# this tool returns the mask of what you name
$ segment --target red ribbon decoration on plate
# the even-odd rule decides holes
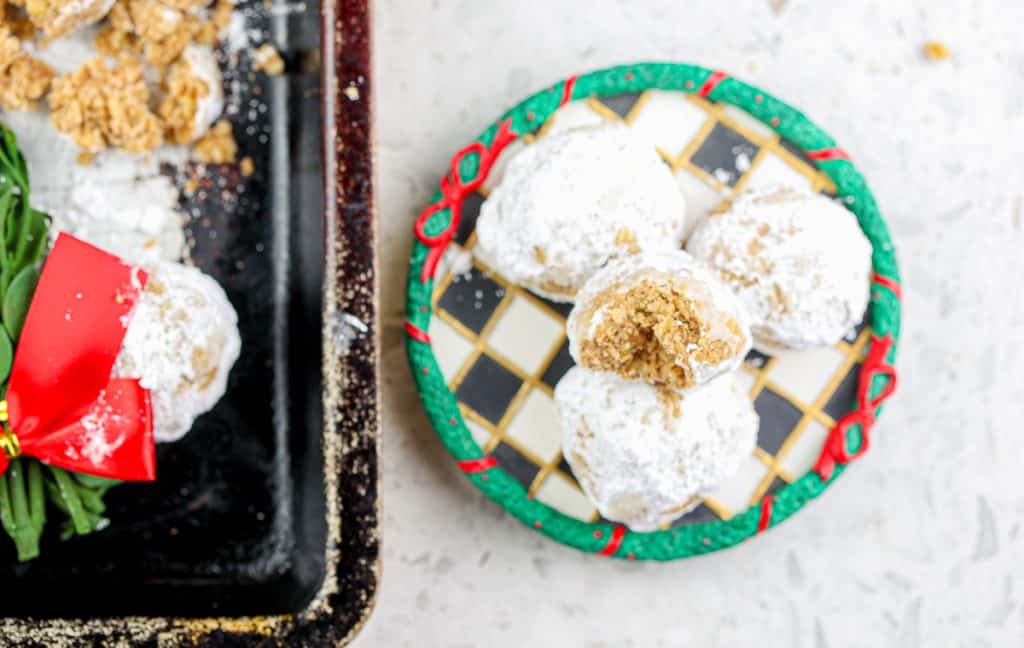
[[[22,455],[75,472],[128,481],[150,481],[156,478],[150,394],[134,379],[111,378],[112,370],[123,341],[130,316],[145,287],[148,275],[118,258],[66,234],[60,235],[46,261],[17,346],[5,402],[0,403],[0,422],[4,423],[0,438],[0,473],[6,470],[10,459]]]
[[[433,277],[438,263],[458,229],[463,201],[483,184],[502,150],[517,137],[511,130],[511,119],[506,119],[500,125],[489,147],[476,140],[456,153],[451,162],[450,171],[440,182],[442,198],[422,211],[414,223],[414,233],[418,240],[429,249],[421,270],[420,281],[424,284]],[[449,223],[443,230],[433,235],[426,234],[425,226],[434,214],[446,208],[450,211]],[[461,162],[471,154],[478,155],[478,167],[476,175],[471,181],[463,179],[460,172]]]
[[[893,394],[897,385],[896,369],[885,360],[894,342],[891,334],[880,338],[873,338],[866,358],[861,367],[858,379],[857,394],[858,408],[850,412],[837,421],[826,439],[823,449],[813,469],[823,481],[828,481],[833,475],[836,464],[846,464],[858,458],[869,450],[871,431],[876,419],[876,411],[881,404]],[[847,448],[847,432],[855,423],[861,426],[861,441],[858,450],[852,453]],[[888,381],[880,393],[873,399],[869,397],[874,376],[887,376]]]

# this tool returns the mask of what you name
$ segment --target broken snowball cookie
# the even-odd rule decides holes
[[[854,214],[825,196],[796,189],[774,187],[743,193],[723,210],[710,216],[690,237],[687,248],[693,255],[709,263],[742,301],[751,315],[753,333],[759,344],[771,348],[776,347],[804,349],[834,344],[862,319],[870,298],[870,285],[872,246],[861,230]]]
[[[554,391],[562,425],[564,455],[584,491],[605,518],[625,524],[634,531],[649,532],[682,516],[698,504],[702,496],[714,490],[735,473],[742,459],[754,452],[759,420],[747,395],[740,389],[730,374],[690,390],[677,390],[624,379],[610,372],[595,372],[575,366],[561,380]]]
[[[212,48],[205,46],[189,45],[185,49],[180,59],[169,67],[163,83],[164,96],[158,112],[165,123],[168,141],[177,144],[188,144],[205,135],[224,108],[224,97],[221,74]]]
[[[576,363],[588,369],[614,372],[628,379],[637,379],[674,388],[690,388],[737,368],[750,348],[752,339],[747,312],[739,301],[711,270],[682,250],[633,256],[613,260],[589,280],[579,294],[567,322],[570,352]]]
[[[237,315],[217,281],[194,268],[171,262],[163,262],[152,267],[146,289],[133,314],[115,368],[115,376],[140,379],[142,386],[150,390],[153,406],[154,437],[159,442],[175,441],[187,433],[197,417],[211,409],[225,393],[229,373],[240,353],[240,339],[237,327]]]
[[[685,223],[684,199],[671,173],[654,148],[635,137],[627,126],[610,123],[554,134],[526,147],[509,161],[501,181],[482,205],[476,228],[478,243],[474,251],[480,259],[512,281],[554,301],[571,302],[587,279],[612,257],[679,248]]]

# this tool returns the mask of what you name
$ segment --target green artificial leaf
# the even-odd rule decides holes
[[[17,341],[20,337],[29,308],[39,280],[40,272],[33,266],[28,266],[21,271],[12,281],[7,291],[2,304],[2,319],[11,339]]]
[[[39,278],[38,266],[48,251],[50,216],[31,207],[30,186],[27,164],[17,145],[16,136],[0,123],[0,323],[0,398],[5,397],[14,353],[14,344],[20,336]],[[46,523],[47,503],[62,514],[61,537],[87,534],[106,526],[104,494],[116,481],[78,475],[24,457],[11,461],[7,470],[0,477],[0,525],[16,546],[19,560],[30,560],[39,555],[39,540]]]
[[[0,303],[4,300],[11,283],[25,268],[36,265],[45,254],[48,246],[50,218],[46,213],[32,208],[30,202],[30,185],[26,161],[18,149],[16,137],[0,123]]]
[[[0,323],[0,399],[6,393],[14,352],[14,344],[20,336],[39,280],[38,266],[48,251],[51,218],[45,213],[31,207],[28,169],[13,133],[0,123]],[[89,534],[106,526],[104,495],[118,481],[74,474],[52,466],[45,466],[34,459],[14,459],[0,478],[0,525],[16,546],[19,560],[30,560],[39,555],[39,540],[46,522],[47,503],[61,514],[61,537]]]
[[[84,507],[79,490],[79,485],[75,482],[67,471],[53,466],[47,466],[53,481],[47,481],[47,487],[50,500],[70,517],[76,534],[85,535],[95,530],[95,518],[99,515],[91,516]]]
[[[13,360],[13,347],[10,339],[6,331],[0,331],[0,381],[6,382],[9,376]]]
[[[7,469],[0,477],[0,516],[4,529],[14,542],[16,547],[19,561],[27,561],[38,557],[40,539],[45,520],[42,480],[42,476],[35,459],[11,459]]]

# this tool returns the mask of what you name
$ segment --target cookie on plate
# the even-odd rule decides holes
[[[738,299],[711,270],[682,250],[632,256],[614,260],[596,274],[581,290],[567,323],[570,352],[577,364],[592,370],[615,372],[623,377],[675,388],[691,388],[739,367],[752,343],[748,314]]]
[[[477,256],[510,280],[554,301],[571,302],[588,278],[612,258],[638,253],[671,250],[680,246],[685,224],[685,201],[671,173],[655,149],[636,137],[629,128],[616,122],[553,134],[523,149],[510,160],[501,181],[483,204],[477,224]]]
[[[804,349],[832,345],[861,320],[870,299],[870,278],[872,270],[872,247],[851,212],[826,196],[781,186],[747,191],[699,225],[687,243],[687,251],[710,264],[744,304],[752,317],[752,330],[760,346]]]
[[[610,372],[597,372],[575,367],[562,378],[555,392],[563,429],[563,453],[584,491],[605,518],[623,523],[635,531],[651,531],[682,516],[698,504],[700,496],[713,490],[736,472],[742,458],[754,451],[759,420],[748,397],[729,374],[693,389],[679,390],[624,379]]]

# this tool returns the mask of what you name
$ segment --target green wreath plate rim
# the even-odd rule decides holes
[[[900,277],[890,234],[864,178],[831,137],[794,108],[763,91],[723,73],[688,64],[650,62],[618,66],[568,78],[525,99],[492,124],[459,154],[417,224],[407,283],[405,330],[408,359],[428,418],[445,446],[474,485],[518,520],[557,541],[589,553],[628,559],[664,561],[699,555],[733,546],[782,522],[827,489],[852,461],[867,450],[870,429],[896,382],[894,364],[900,332]],[[484,180],[477,176],[488,148],[510,130],[516,137],[532,132],[565,103],[579,99],[653,90],[679,91],[739,107],[803,151],[836,184],[837,196],[854,213],[872,245],[874,280],[870,307],[873,332],[872,349],[860,375],[858,406],[837,423],[823,451],[826,469],[814,469],[730,519],[696,523],[648,533],[633,532],[616,523],[580,521],[528,496],[527,490],[479,447],[464,421],[455,397],[447,387],[427,335],[432,314],[433,272],[435,261],[452,237],[452,202],[460,206],[463,196],[451,194],[451,185]]]

